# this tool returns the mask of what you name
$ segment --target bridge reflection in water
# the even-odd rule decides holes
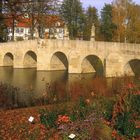
[[[85,78],[89,79],[94,77],[95,74],[94,73],[90,74],[83,74],[85,75],[77,74],[70,75],[67,71],[53,71],[49,72],[45,71],[38,71],[34,68],[30,69],[13,69],[13,67],[0,67],[0,82],[5,83],[9,85],[11,85],[15,87],[17,87],[22,91],[16,95],[7,95],[11,97],[12,96],[17,96],[12,98],[17,98],[18,102],[22,102],[23,101],[30,106],[30,99],[33,98],[42,97],[46,92],[46,85],[47,85],[51,86],[59,83],[59,84],[63,83],[63,86],[69,82],[78,81],[84,78]],[[52,93],[53,95],[56,91],[57,92],[55,88],[53,90],[54,93]],[[26,94],[27,92],[29,94]],[[25,94],[23,94],[24,92]]]
[[[41,97],[46,93],[46,86],[47,84],[50,86],[57,84],[59,86],[58,84],[60,84],[60,86],[65,86],[65,84],[69,83],[73,83],[75,81],[81,82],[83,79],[83,81],[85,80],[89,81],[95,77],[97,73],[79,74],[68,74],[68,72],[66,71],[49,71],[51,72],[43,71],[38,71],[34,68],[30,69],[14,69],[11,67],[0,67],[0,80],[2,83],[6,83],[12,85],[21,89],[21,91],[28,91],[26,92],[31,94],[21,94],[25,92],[18,93],[21,95],[18,95],[18,100],[22,102],[24,99],[25,104],[29,104],[31,98]],[[54,85],[54,88],[51,94],[55,94],[59,92],[58,89],[58,87],[56,89]],[[108,83],[110,83],[110,79],[109,78]],[[62,85],[61,84],[62,82],[64,84]],[[66,90],[66,87],[63,88]],[[65,92],[64,90],[63,92]],[[61,98],[63,98],[62,96]]]
[[[16,87],[18,87],[23,90],[33,90],[36,94],[41,95],[41,94],[45,89],[46,82],[47,83],[52,84],[56,82],[70,82],[77,81],[83,79],[89,79],[94,77],[95,75],[95,73],[87,74],[68,74],[67,71],[36,71],[36,69],[14,69],[11,67],[0,67],[0,82],[5,83],[12,85]]]

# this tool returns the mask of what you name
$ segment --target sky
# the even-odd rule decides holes
[[[90,5],[95,7],[100,11],[103,7],[106,2],[107,4],[112,2],[114,0],[81,0],[81,2],[82,2],[84,7],[88,7]],[[136,4],[140,4],[140,0],[134,0],[132,1],[136,3]]]

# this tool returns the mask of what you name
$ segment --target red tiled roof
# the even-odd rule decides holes
[[[17,27],[23,27],[27,28],[31,26],[31,20],[27,19],[22,20],[24,21],[17,21],[16,26]],[[6,19],[6,24],[8,27],[12,27],[13,23],[13,20],[11,19]]]

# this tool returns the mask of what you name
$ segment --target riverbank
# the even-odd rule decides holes
[[[68,140],[70,134],[73,134],[75,140],[84,139],[88,140],[92,139],[101,140],[99,139],[108,140],[140,140],[140,87],[130,80],[126,78],[122,79],[117,78],[109,85],[111,86],[107,88],[105,79],[96,78],[98,79],[91,81],[88,83],[86,82],[82,84],[77,82],[71,85],[69,91],[71,95],[72,100],[67,100],[61,103],[56,101],[60,101],[60,95],[66,94],[64,89],[63,91],[63,85],[59,83],[58,90],[59,96],[55,96],[55,101],[54,97],[49,99],[54,99],[51,105],[38,106],[18,109],[8,110],[4,109],[0,111],[0,140],[38,140]],[[43,103],[47,100],[49,96],[43,96]],[[33,121],[31,123],[28,119],[33,117]],[[66,97],[69,99],[69,96]]]
[[[42,110],[53,109],[54,105],[48,105],[46,106],[40,106],[27,108],[8,110],[1,110],[0,113],[0,139],[5,140],[11,140],[9,139],[16,140],[22,140],[20,139],[27,140],[33,139],[40,140],[44,140],[46,137],[46,133],[47,135],[50,133],[51,129],[49,131],[42,123],[41,125],[40,119],[40,115],[39,111]],[[31,116],[34,117],[34,122],[32,123],[28,120]],[[60,108],[64,105],[62,104],[60,104],[56,106],[59,108]],[[67,104],[68,103],[64,104],[67,105]]]
[[[68,108],[67,109],[71,110],[72,106],[75,107],[74,104],[65,103],[67,104],[52,105],[39,107],[35,107],[27,108],[2,111],[0,111],[0,139],[5,140],[15,139],[18,140],[32,140],[30,139],[38,140],[62,140],[64,139],[61,128],[63,124],[66,125],[72,125],[70,126],[74,128],[72,129],[76,129],[75,127],[85,127],[87,130],[91,129],[90,132],[91,130],[90,134],[94,135],[97,137],[101,137],[106,138],[111,140],[112,135],[112,129],[107,126],[105,121],[101,119],[102,123],[98,123],[98,126],[96,123],[100,119],[95,117],[95,112],[93,117],[94,121],[89,123],[90,122],[85,122],[83,119],[79,118],[80,116],[75,120],[72,121],[71,122],[69,118],[68,121],[64,121],[63,118],[60,122],[60,125],[56,124],[56,127],[49,126],[46,126],[45,119],[43,123],[41,120],[41,116],[40,111],[45,111],[46,113],[49,109],[51,114],[52,112],[52,116],[49,116],[50,122],[52,121],[51,126],[52,124],[57,122],[53,122],[53,118],[56,114],[56,108],[57,108],[61,109],[57,112],[64,114],[61,116],[66,116],[65,113],[69,113],[64,109]],[[93,127],[94,129],[92,129],[91,123],[92,123],[97,126],[96,135],[95,135],[95,126]],[[87,115],[84,111],[84,115],[88,118],[91,115],[93,115],[88,112],[87,111]],[[82,138],[85,134],[85,137],[87,137],[86,130],[84,131],[86,132],[80,133]],[[31,123],[28,119],[32,116],[35,120]],[[65,139],[68,139],[68,134],[70,134],[70,130],[67,128],[68,130],[64,132],[68,133]],[[84,106],[81,101],[81,107]],[[76,130],[72,130],[71,133],[75,131]],[[87,100],[85,103],[90,101]],[[101,129],[100,124],[103,128]],[[100,131],[99,132],[99,127],[101,130]],[[75,134],[77,135],[76,137],[80,134]],[[74,117],[74,114],[71,116]],[[81,132],[80,128],[79,129]]]
[[[63,140],[65,139],[68,140],[68,138],[71,133],[75,135],[76,140],[84,138],[89,140],[92,138],[98,140],[102,139],[107,140],[124,140],[128,139],[139,140],[140,133],[138,131],[137,135],[133,136],[132,132],[136,132],[130,128],[134,125],[137,130],[139,130],[140,126],[138,115],[139,112],[135,112],[135,116],[132,124],[129,124],[131,117],[127,116],[126,109],[122,113],[126,117],[124,123],[121,122],[122,118],[117,117],[113,114],[120,114],[116,111],[117,99],[114,104],[111,97],[108,101],[100,96],[95,95],[93,100],[81,98],[78,102],[70,104],[69,103],[52,105],[36,107],[34,107],[19,109],[0,111],[0,140],[8,140],[12,139],[21,140]],[[120,131],[119,126],[126,131],[124,135]],[[34,118],[33,122],[30,122],[29,119],[31,116]],[[118,124],[115,120],[120,119]],[[111,107],[112,102],[114,105]],[[123,107],[123,105],[120,106]]]

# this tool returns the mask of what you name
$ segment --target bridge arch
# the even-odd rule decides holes
[[[102,60],[97,56],[95,55],[89,55],[83,58],[85,59],[82,60],[81,67],[81,73],[91,73],[96,72],[96,75],[102,75],[103,77],[104,71]]]
[[[26,52],[24,56],[23,64],[24,68],[33,68],[37,67],[37,56],[35,52],[30,50]]]
[[[51,70],[68,70],[68,60],[66,54],[62,52],[58,51],[54,53],[53,54],[50,61],[50,66]]]
[[[139,59],[135,58],[137,59],[132,59],[127,62],[124,66],[124,74],[128,75],[129,76],[140,76],[140,59]]]
[[[14,55],[12,53],[8,52],[4,55],[3,64],[3,66],[13,66],[14,64]]]

